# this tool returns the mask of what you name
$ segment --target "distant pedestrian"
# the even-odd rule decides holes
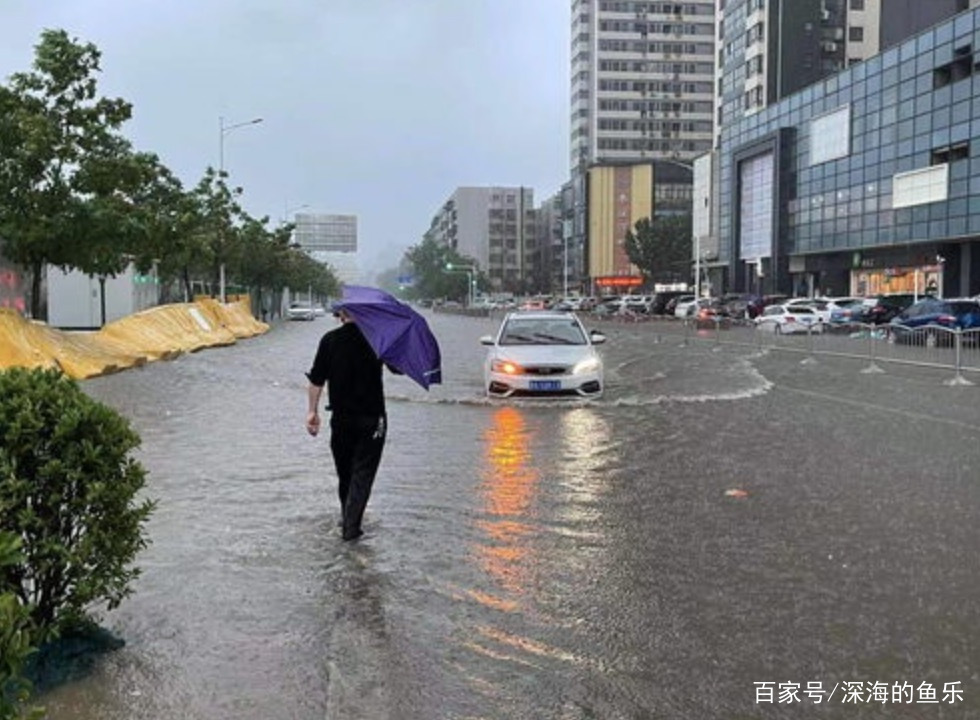
[[[354,540],[363,534],[361,524],[380,462],[386,438],[387,422],[382,376],[384,366],[349,314],[341,309],[335,313],[341,324],[321,338],[308,378],[308,408],[306,426],[310,435],[316,436],[320,428],[319,404],[324,385],[327,385],[331,435],[330,444],[338,479],[338,492],[342,514],[342,536],[344,540]]]

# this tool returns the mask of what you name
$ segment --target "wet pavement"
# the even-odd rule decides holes
[[[483,399],[480,336],[495,328],[493,320],[429,315],[443,350],[445,383],[427,394],[402,377],[386,377],[391,431],[360,542],[345,545],[338,537],[335,486],[326,438],[304,433],[305,378],[318,338],[334,320],[277,325],[267,336],[83,383],[86,391],[128,415],[144,440],[140,458],[150,471],[148,494],[159,501],[135,594],[103,620],[127,645],[100,659],[92,674],[43,695],[52,720],[188,718],[194,720],[489,718],[511,719],[660,718],[980,718],[980,588],[975,551],[980,545],[980,387],[946,387],[941,371],[906,366],[878,375],[861,374],[862,363],[840,357],[802,365],[798,354],[680,342],[675,325],[604,325],[607,395],[594,403],[489,403]],[[912,704],[891,701],[894,683],[915,687]],[[790,683],[799,683],[798,702],[777,702]],[[939,703],[922,704],[922,683],[931,683]],[[873,683],[888,684],[888,702],[876,702]],[[961,698],[950,704],[943,691],[959,688]]]

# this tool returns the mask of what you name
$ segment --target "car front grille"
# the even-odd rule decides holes
[[[528,366],[524,368],[524,374],[539,376],[547,376],[568,374],[569,370],[567,366]]]

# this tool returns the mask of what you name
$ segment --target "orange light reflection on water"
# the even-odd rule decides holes
[[[485,462],[481,492],[486,518],[476,521],[484,540],[475,544],[474,551],[478,564],[504,591],[517,595],[523,594],[528,558],[528,547],[523,540],[529,533],[528,514],[539,478],[538,473],[531,463],[531,433],[520,410],[512,407],[502,407],[495,411],[492,424],[485,434]]]

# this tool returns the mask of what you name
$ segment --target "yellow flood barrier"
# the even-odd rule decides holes
[[[8,308],[0,308],[0,368],[13,367],[36,368],[47,368],[56,366],[54,360],[41,349],[37,331],[40,326],[28,322],[15,310]]]
[[[0,369],[7,367],[59,367],[68,375],[77,379],[93,377],[207,348],[234,344],[238,339],[250,337],[266,332],[270,326],[253,319],[249,310],[248,299],[224,305],[212,300],[155,307],[126,317],[108,324],[97,332],[66,332],[26,320],[14,311],[0,310]]]

